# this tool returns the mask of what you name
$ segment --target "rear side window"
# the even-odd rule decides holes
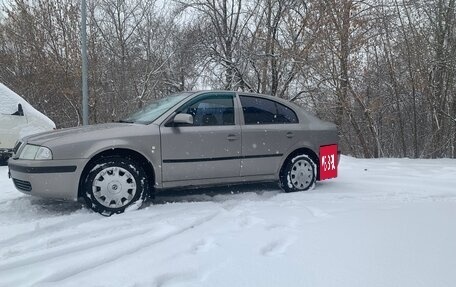
[[[240,96],[240,98],[243,110],[245,124],[248,125],[271,124],[279,124],[298,123],[298,119],[294,111],[287,107],[277,102],[270,100],[262,98],[247,96]]]

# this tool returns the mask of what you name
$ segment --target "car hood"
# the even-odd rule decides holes
[[[133,126],[141,128],[145,126],[139,124],[119,123],[108,123],[106,124],[101,124],[77,127],[72,128],[68,128],[47,132],[37,134],[23,138],[23,141],[31,144],[40,145],[44,145],[58,141],[66,141],[64,142],[72,141],[76,142],[94,139],[111,138],[117,137],[123,134],[126,130],[131,131]]]

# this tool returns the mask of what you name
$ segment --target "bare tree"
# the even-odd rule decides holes
[[[88,2],[89,78],[91,123],[116,120],[154,99],[182,90],[216,88],[261,92],[290,100],[317,113],[320,118],[334,121],[339,125],[342,152],[367,157],[392,156],[434,157],[456,157],[456,51],[455,0],[276,0],[245,1],[241,0],[181,0],[169,2],[150,0],[96,0]],[[79,0],[7,0],[0,15],[0,80],[13,88],[39,109],[54,119],[60,128],[80,124],[80,91]]]

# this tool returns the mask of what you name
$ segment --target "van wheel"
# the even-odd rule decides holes
[[[314,189],[317,176],[317,166],[311,158],[305,154],[302,154],[295,157],[286,161],[284,165],[280,174],[280,178],[279,182],[282,189],[286,192],[290,192],[303,191]]]
[[[129,207],[136,209],[140,207],[145,199],[149,188],[148,183],[147,176],[143,167],[127,157],[113,156],[98,159],[92,163],[84,177],[82,185],[82,194],[88,207],[101,214],[107,216],[118,213],[122,213]]]

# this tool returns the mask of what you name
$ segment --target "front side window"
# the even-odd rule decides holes
[[[298,119],[294,111],[287,107],[277,102],[267,99],[249,96],[240,96],[240,98],[243,110],[245,124],[248,125],[271,124],[277,124],[298,123]]]
[[[193,101],[181,108],[178,112],[181,113],[185,113],[189,114],[193,116],[193,126],[210,126],[231,125],[235,125],[234,110],[234,103],[232,95],[211,95],[200,98]]]

